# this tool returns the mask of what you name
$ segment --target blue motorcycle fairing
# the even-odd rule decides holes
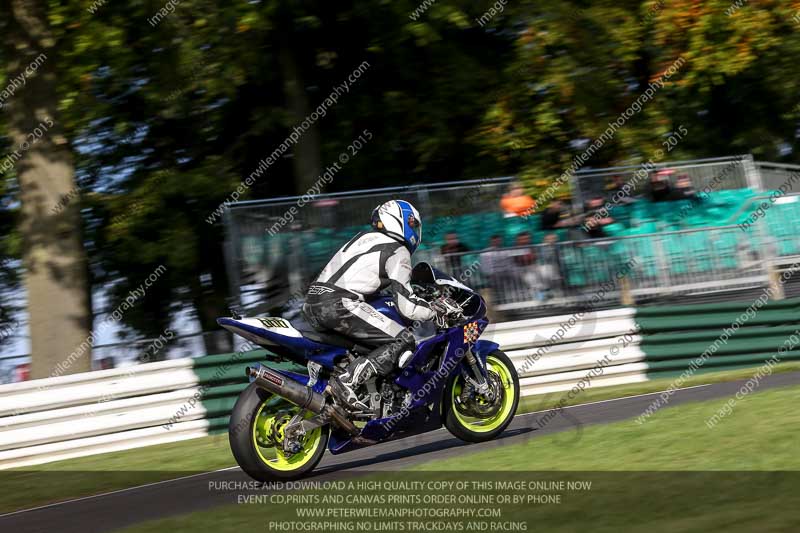
[[[408,321],[402,317],[397,308],[393,298],[382,296],[366,301],[379,312],[383,314],[392,320],[404,326],[408,325]]]
[[[473,348],[473,352],[485,363],[487,356],[491,353],[500,349],[499,343],[483,340],[478,340],[475,344]]]
[[[477,353],[484,374],[486,357],[490,351],[484,351],[488,348],[500,346],[495,343],[486,341],[468,342],[465,336],[465,326],[452,328],[419,344],[411,362],[407,364],[400,376],[396,379],[395,383],[410,390],[418,391],[408,409],[413,409],[424,406],[438,399],[442,390],[441,386],[432,387],[431,384],[443,385],[441,377],[443,373],[447,376],[451,375],[455,369],[464,359],[465,354],[471,347],[476,354],[474,347],[481,343],[482,353]],[[420,372],[428,360],[431,351],[443,342],[447,343],[445,356],[439,368],[434,371]],[[483,331],[488,324],[488,319],[476,320],[479,334]]]
[[[348,435],[337,431],[331,431],[328,443],[328,449],[331,454],[336,455],[356,450],[380,442],[387,442],[439,429],[442,425],[439,404],[433,409],[421,408],[411,411],[403,418],[401,426],[387,430],[384,424],[392,418],[370,421],[364,428],[356,441]]]
[[[257,324],[260,319],[236,319],[224,317],[217,320],[219,324],[235,331],[237,329],[243,332],[242,336],[269,349],[270,344],[278,345],[289,349],[307,359],[318,363],[327,368],[333,368],[335,360],[348,352],[345,348],[315,342],[303,336],[293,328],[269,328]],[[286,329],[286,334],[277,333],[276,329]],[[290,322],[284,319],[271,319],[284,321],[290,326]]]
[[[430,383],[441,379],[436,380],[435,376],[439,375],[443,369],[447,369],[448,376],[463,356],[466,349],[460,329],[455,329],[440,334],[419,344],[417,350],[412,359],[405,367],[400,375],[395,379],[395,383],[400,386],[416,392],[415,396],[408,408],[412,409],[428,404],[435,395],[436,390],[431,388]],[[431,353],[435,348],[445,342],[446,353],[442,363],[438,368],[424,372],[420,371],[428,361]],[[425,389],[426,384],[430,386]]]
[[[459,367],[464,365],[464,355],[470,347],[478,358],[480,369],[486,374],[486,357],[500,345],[489,341],[465,342],[465,326],[452,328],[435,336],[420,342],[414,355],[395,380],[396,384],[413,392],[411,402],[398,413],[390,417],[372,420],[365,425],[360,435],[365,441],[355,441],[348,435],[343,435],[335,431],[330,434],[329,451],[333,454],[343,453],[369,445],[369,441],[384,442],[410,436],[439,428],[442,424],[442,403],[446,386],[454,375],[460,372]],[[444,344],[445,353],[438,368],[423,372],[422,369],[432,356],[432,352]],[[479,332],[483,331],[488,324],[488,319],[476,320]]]

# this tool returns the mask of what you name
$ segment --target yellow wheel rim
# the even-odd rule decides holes
[[[452,388],[451,406],[456,419],[465,428],[473,432],[486,433],[493,431],[502,425],[512,413],[515,395],[515,384],[511,372],[501,360],[494,356],[489,355],[486,362],[487,371],[492,372],[499,377],[502,389],[503,398],[499,411],[492,416],[487,418],[469,417],[460,413],[456,407],[456,402],[463,389],[463,378],[458,376]]]
[[[317,428],[306,434],[301,443],[303,448],[297,453],[289,455],[285,454],[282,444],[283,436],[283,427],[290,418],[300,413],[301,409],[281,398],[273,395],[266,399],[258,408],[252,430],[252,442],[255,450],[262,463],[269,468],[281,471],[290,471],[298,469],[310,462],[322,442],[322,428]],[[274,432],[279,438],[276,445],[269,445],[267,436]],[[311,418],[314,413],[307,412],[304,418]]]

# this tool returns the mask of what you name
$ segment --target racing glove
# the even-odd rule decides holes
[[[449,310],[447,306],[440,300],[435,300],[430,302],[429,302],[431,308],[436,314],[434,321],[438,329],[444,329],[448,327],[448,318]]]
[[[430,305],[436,314],[435,322],[438,328],[444,329],[449,327],[451,318],[457,316],[460,312],[458,306],[443,298],[430,302]]]

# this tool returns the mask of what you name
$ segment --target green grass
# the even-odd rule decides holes
[[[173,474],[180,473],[210,471],[236,464],[229,448],[227,432],[211,436],[123,451],[95,455],[11,470],[9,472],[25,471],[68,472],[82,471],[87,472],[143,472],[159,470]]]
[[[173,478],[235,466],[235,462],[230,451],[226,433],[179,442],[67,460],[0,472],[0,513],[68,499],[91,495]],[[670,385],[672,379],[660,379],[637,384],[585,390],[566,404],[571,405],[664,390]],[[683,386],[736,380],[752,376],[753,369],[737,370],[700,374],[685,382]],[[562,398],[563,392],[548,395],[523,398],[520,403],[519,413],[551,409]],[[773,372],[799,370],[800,363],[788,363],[775,366]],[[55,484],[47,480],[57,479]]]
[[[632,419],[610,424],[586,427],[577,443],[565,446],[563,437],[553,434],[480,453],[460,455],[447,460],[418,466],[414,470],[479,470],[483,471],[514,470],[631,471],[717,471],[721,470],[744,471],[800,470],[800,457],[796,431],[800,424],[800,387],[788,387],[751,394],[736,403],[733,411],[710,430],[704,422],[716,413],[728,399],[691,403],[659,410],[644,425],[638,425]]]
[[[724,531],[731,533],[758,531],[791,531],[800,518],[797,504],[800,473],[768,473],[763,471],[800,470],[797,442],[797,428],[800,424],[800,386],[756,392],[738,401],[733,412],[711,430],[704,424],[728,399],[687,404],[658,411],[641,427],[631,420],[587,428],[578,442],[566,448],[555,434],[516,444],[420,465],[414,469],[418,479],[430,479],[434,470],[439,479],[480,479],[479,470],[487,480],[592,480],[590,492],[565,492],[561,504],[540,505],[532,504],[502,506],[504,521],[527,521],[529,530],[565,532],[583,530],[595,532],[640,531],[655,533]],[[269,520],[298,520],[296,509],[302,505],[229,505],[207,511],[145,523],[124,531],[128,533],[180,532],[207,529],[216,533],[239,532]],[[377,474],[370,479],[410,479],[407,473]]]
[[[227,433],[213,436],[131,450],[103,454],[55,462],[37,466],[0,472],[0,513],[78,497],[86,496],[233,466],[236,464],[229,447]]]

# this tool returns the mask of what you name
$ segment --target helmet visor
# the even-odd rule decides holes
[[[412,214],[409,214],[407,220],[408,227],[412,229],[417,238],[417,244],[421,243],[422,234],[422,230],[420,221]]]

